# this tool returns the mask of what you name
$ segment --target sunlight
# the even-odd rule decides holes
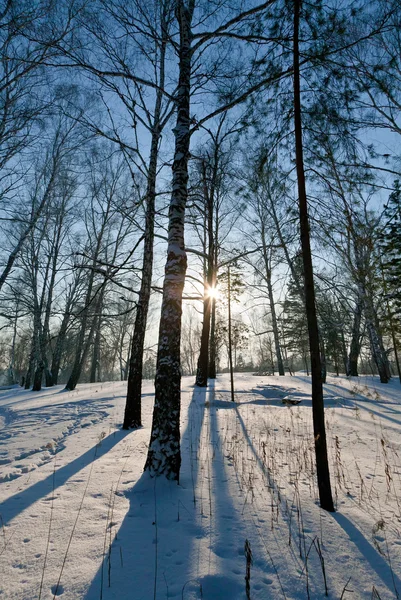
[[[217,287],[209,287],[207,291],[207,293],[208,297],[209,297],[216,300],[220,297],[220,293]]]

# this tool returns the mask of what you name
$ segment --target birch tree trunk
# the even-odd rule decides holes
[[[182,299],[187,263],[184,241],[184,232],[185,212],[188,193],[188,164],[190,137],[190,88],[191,66],[191,24],[195,1],[176,0],[176,18],[178,22],[180,34],[179,51],[179,78],[177,96],[177,116],[176,125],[173,131],[175,136],[175,151],[172,172],[172,192],[169,210],[168,243],[159,334],[156,378],[155,383],[155,400],[151,436],[145,468],[152,476],[165,475],[168,479],[179,480],[179,474],[181,461],[180,444],[180,391],[181,379],[180,354]]]

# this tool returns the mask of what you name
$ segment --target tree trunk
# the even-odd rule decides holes
[[[209,378],[214,379],[216,378],[216,338],[215,334],[216,318],[216,302],[215,298],[212,298],[211,305],[211,312],[210,335],[210,348],[208,370],[208,374]]]
[[[273,288],[271,280],[271,271],[267,251],[264,228],[262,224],[262,238],[263,256],[265,268],[265,277],[268,289],[269,302],[272,321],[272,327],[274,339],[276,356],[278,372],[280,376],[284,376],[285,374],[281,350],[278,327],[276,314],[274,297],[273,292]]]
[[[141,398],[143,363],[143,355],[152,279],[155,206],[158,147],[160,136],[158,125],[153,133],[149,165],[147,188],[147,199],[144,246],[141,285],[136,310],[134,331],[132,336],[128,375],[127,395],[123,425],[123,429],[136,428],[142,426],[141,405]]]
[[[308,324],[312,379],[312,407],[314,435],[318,486],[321,508],[333,512],[334,508],[331,489],[327,450],[326,434],[325,427],[323,390],[318,327],[316,308],[312,260],[310,242],[310,232],[304,169],[301,110],[301,99],[299,57],[299,40],[300,0],[294,0],[294,115],[296,163],[299,203],[301,241],[304,272],[306,313]]]
[[[35,353],[35,334],[36,336],[35,330],[32,337],[30,354],[28,368],[25,378],[24,390],[25,389],[29,389],[31,385],[31,381],[34,373],[35,367],[35,360],[36,362]]]
[[[374,307],[372,298],[366,294],[366,290],[363,290],[363,298],[366,326],[368,332],[373,360],[377,367],[381,383],[388,383],[391,377],[389,365],[387,356],[384,350],[382,338],[377,322],[377,315]]]
[[[348,368],[347,366],[348,362],[347,361],[347,354],[345,338],[343,329],[342,331],[341,329],[341,350],[342,362],[344,369],[344,373],[348,374],[347,373]]]
[[[180,32],[179,63],[179,79],[176,103],[177,109],[177,118],[174,130],[175,140],[175,152],[172,173],[172,192],[169,210],[168,243],[159,333],[156,380],[155,378],[155,400],[151,436],[145,468],[152,476],[165,475],[168,479],[179,480],[179,474],[181,461],[180,442],[180,392],[181,378],[180,355],[182,299],[187,263],[184,241],[185,212],[188,193],[188,166],[190,135],[190,89],[191,67],[191,23],[193,11],[193,2],[187,7],[183,0],[176,0],[176,17],[178,21]]]
[[[232,338],[231,315],[231,300],[230,277],[230,267],[228,267],[228,281],[227,279],[228,285],[228,357],[230,377],[230,381],[231,401],[235,402],[234,391],[234,380],[233,371],[232,348]],[[236,358],[235,361],[236,364]]]
[[[206,282],[204,289],[203,314],[203,320],[201,336],[201,343],[197,367],[197,371],[195,385],[201,387],[206,387],[208,378],[209,347],[211,309],[211,298],[208,292],[209,286]]]
[[[79,380],[88,355],[95,331],[97,319],[93,318],[90,330],[86,339],[82,338],[82,334],[83,328],[80,332],[79,340],[83,342],[80,345],[81,350],[77,352],[72,371],[68,381],[66,385],[66,391],[70,391],[74,390]]]
[[[94,282],[94,269],[97,263],[97,259],[99,254],[106,225],[110,204],[105,214],[104,220],[99,232],[92,261],[92,268],[90,272],[84,307],[82,310],[82,317],[81,326],[77,341],[77,346],[73,368],[65,388],[68,392],[74,390],[79,380],[84,362],[85,362],[87,353],[89,349],[87,343],[91,341],[94,331],[94,318],[92,321],[91,331],[86,344],[85,343],[89,314],[89,309],[93,300],[92,293]],[[101,296],[103,299],[105,281],[102,287]]]
[[[43,375],[45,365],[42,359],[42,349],[41,344],[43,333],[41,321],[41,307],[35,299],[34,316],[34,348],[33,348],[35,360],[36,368],[34,372],[32,391],[41,391]]]
[[[130,356],[128,368],[128,377],[127,394],[123,425],[123,429],[136,428],[142,426],[141,403],[141,398],[143,367],[143,355],[152,279],[153,267],[154,226],[156,190],[157,167],[160,137],[162,132],[160,122],[163,97],[163,90],[165,79],[165,57],[168,33],[164,13],[162,13],[162,39],[160,57],[159,89],[156,95],[149,163],[147,178],[145,229],[141,285],[137,302],[134,330],[130,347]]]
[[[354,312],[350,349],[348,358],[347,369],[347,376],[358,376],[358,361],[361,347],[360,332],[361,321],[363,304],[362,299],[359,295],[358,297]]]
[[[55,347],[52,358],[51,370],[52,378],[54,385],[57,385],[60,367],[61,359],[65,341],[68,328],[70,320],[70,305],[71,304],[67,303],[66,309],[62,320],[59,332],[57,338]]]
[[[326,383],[327,375],[327,370],[326,357],[324,343],[322,336],[320,336],[321,356],[321,363],[322,383]]]
[[[209,290],[210,288],[214,289],[214,253],[215,255],[213,228],[213,209],[214,191],[213,189],[208,192],[206,178],[206,168],[203,160],[202,166],[203,170],[204,198],[206,214],[205,227],[208,236],[207,265],[204,290],[203,319],[200,351],[198,360],[196,380],[195,385],[202,387],[207,387],[209,356],[209,344],[211,321],[211,310],[214,297],[210,295]],[[214,170],[217,170],[217,162],[215,159]],[[204,249],[206,251],[206,242]]]
[[[100,381],[99,371],[100,357],[100,349],[101,327],[101,307],[100,310],[100,314],[96,316],[95,337],[93,348],[91,368],[90,377],[90,383],[95,383]]]
[[[42,383],[44,368],[44,364],[42,360],[40,360],[37,365],[37,367],[34,373],[34,375],[32,391],[41,391]]]
[[[17,299],[16,303],[14,323],[13,324],[13,332],[10,359],[8,374],[8,381],[9,385],[13,385],[15,382],[15,374],[14,370],[15,356],[15,350],[17,333],[18,313],[19,304],[19,300]]]

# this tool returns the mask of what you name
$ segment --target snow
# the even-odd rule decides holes
[[[249,541],[253,559],[250,574],[250,596],[252,600],[325,598],[325,579],[330,599],[397,598],[401,591],[401,386],[395,379],[385,386],[372,377],[329,377],[325,389],[327,433],[332,484],[337,513],[323,512],[318,505],[311,417],[310,378],[303,374],[283,377],[235,374],[236,403],[230,402],[229,377],[221,376],[206,389],[193,388],[193,378],[182,379],[182,467],[179,484],[142,473],[150,432],[154,389],[151,382],[145,382],[143,390],[143,429],[127,432],[120,430],[126,394],[125,383],[82,384],[73,392],[66,392],[59,386],[36,393],[15,388],[0,390],[0,596],[8,600],[94,599],[246,599],[244,542]],[[282,404],[283,398],[302,401],[295,406]]]

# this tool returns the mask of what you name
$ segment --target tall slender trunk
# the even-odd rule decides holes
[[[14,370],[15,356],[15,350],[17,333],[18,313],[19,304],[19,300],[17,298],[15,310],[15,315],[13,327],[12,345],[11,346],[10,360],[8,374],[8,383],[11,385],[15,383],[15,374]]]
[[[168,242],[159,333],[157,364],[155,384],[155,398],[151,436],[145,468],[153,476],[164,474],[168,479],[179,480],[181,459],[180,442],[180,395],[181,377],[180,354],[182,299],[187,263],[184,241],[185,212],[188,193],[188,166],[190,135],[190,89],[191,67],[191,24],[194,7],[193,0],[187,6],[183,0],[176,0],[176,15],[180,32],[179,61],[179,78],[176,105],[177,109],[177,118],[174,130],[175,140],[175,151],[172,172],[172,192],[169,210]]]
[[[61,209],[61,214],[58,215],[56,224],[57,228],[52,250],[52,261],[50,281],[49,281],[44,320],[41,338],[41,359],[44,365],[45,383],[46,387],[51,387],[55,384],[53,378],[51,369],[49,368],[48,353],[49,349],[50,327],[50,320],[54,289],[57,271],[57,265],[59,254],[64,218],[64,205]]]
[[[320,337],[321,357],[321,367],[322,379],[322,383],[326,383],[327,375],[327,367],[325,349],[323,337],[320,334],[319,339]]]
[[[45,364],[42,358],[42,348],[41,343],[43,334],[43,330],[41,322],[41,309],[39,305],[35,302],[34,315],[34,329],[36,333],[34,335],[34,347],[35,363],[36,367],[34,371],[33,378],[33,382],[32,391],[40,391],[42,386],[42,381]]]
[[[280,376],[284,376],[285,374],[281,350],[277,320],[271,275],[271,271],[267,251],[264,227],[262,223],[262,249],[265,268],[265,278],[268,290],[271,317],[272,319],[272,327],[275,346],[275,350],[278,370]]]
[[[200,349],[197,366],[195,385],[201,387],[207,387],[208,372],[209,352],[210,323],[211,321],[211,309],[212,299],[208,292],[209,288],[209,285],[206,281],[204,288],[203,313],[203,318]]]
[[[211,312],[210,335],[209,354],[208,377],[212,379],[216,379],[216,362],[217,358],[216,337],[216,298],[213,296],[211,303]],[[216,206],[215,216],[214,220],[215,226],[215,231],[213,231],[213,249],[214,247],[213,258],[212,285],[216,289],[217,279],[218,251],[219,228],[218,207]]]
[[[212,298],[211,305],[211,310],[210,333],[210,347],[208,369],[208,377],[212,379],[216,379],[216,337],[215,333],[216,323],[216,302],[215,298]]]
[[[389,322],[391,333],[392,340],[393,344],[393,348],[396,365],[398,375],[401,384],[401,370],[398,353],[398,349],[396,336],[395,331],[394,317],[390,305],[388,297],[388,293],[387,284],[384,274],[383,266],[380,260],[380,265],[384,292],[386,301],[387,317]]]
[[[68,392],[74,390],[79,380],[88,350],[88,342],[93,338],[94,324],[92,320],[92,326],[86,344],[85,341],[87,331],[89,315],[89,309],[93,301],[92,294],[95,273],[94,269],[96,265],[102,243],[110,208],[109,204],[103,218],[103,222],[99,232],[92,261],[92,268],[90,272],[87,291],[85,295],[85,300],[84,307],[82,311],[82,318],[81,325],[77,341],[77,347],[73,367],[65,388]],[[101,293],[103,298],[105,282],[104,282]]]
[[[141,405],[141,398],[143,363],[143,355],[152,279],[155,207],[158,148],[160,133],[158,125],[152,135],[152,140],[147,183],[146,206],[146,215],[141,285],[136,308],[135,322],[131,345],[128,378],[127,394],[123,426],[123,429],[136,428],[142,426]]]
[[[203,319],[200,350],[198,359],[196,380],[195,384],[200,387],[207,387],[209,356],[209,344],[211,321],[211,313],[213,297],[208,291],[213,288],[214,260],[213,212],[213,201],[214,189],[208,192],[206,180],[206,170],[204,160],[202,164],[203,172],[204,196],[206,214],[205,231],[207,231],[208,242],[207,255],[207,264],[204,290]],[[217,170],[217,164],[213,167]]]
[[[372,356],[378,370],[381,383],[388,383],[391,377],[387,355],[384,349],[382,338],[378,325],[377,315],[370,295],[364,288],[363,293],[363,299],[365,318],[371,348]]]
[[[144,243],[141,285],[136,310],[134,330],[130,346],[130,358],[128,368],[128,377],[127,394],[123,425],[123,429],[136,428],[142,426],[141,399],[143,368],[143,356],[152,280],[153,268],[153,255],[155,210],[157,167],[160,140],[162,131],[160,122],[162,109],[163,91],[165,80],[165,61],[168,33],[163,10],[161,16],[162,39],[160,55],[159,89],[156,95],[152,135],[147,176],[146,209]]]
[[[102,322],[101,317],[102,307],[100,307],[99,313],[96,317],[95,331],[92,358],[91,368],[90,375],[90,383],[95,383],[100,381],[100,350],[101,328],[101,324]]]
[[[343,329],[342,328],[340,333],[341,337],[341,352],[342,362],[344,369],[344,373],[348,374],[347,373],[348,368],[347,366],[348,362],[347,361],[347,350],[346,346],[345,337]]]
[[[57,337],[55,346],[52,357],[51,370],[53,383],[57,386],[59,375],[61,360],[67,333],[71,318],[71,304],[72,294],[67,300],[67,301],[63,317]]]
[[[87,331],[88,314],[89,306],[91,302],[91,295],[93,279],[89,286],[85,301],[85,306],[80,328],[76,344],[76,352],[73,367],[65,387],[68,392],[74,390],[79,380],[85,358],[83,355],[83,349],[85,346],[85,339]]]
[[[310,244],[310,231],[304,169],[302,131],[301,108],[300,72],[299,63],[299,40],[300,0],[294,0],[294,48],[293,52],[294,66],[294,115],[296,166],[298,188],[301,241],[304,271],[306,313],[308,324],[312,379],[312,407],[314,435],[318,486],[321,508],[333,512],[334,506],[332,496],[327,451],[327,446],[324,415],[324,405],[319,336],[316,308],[312,260]]]
[[[363,303],[362,299],[360,295],[358,295],[357,301],[355,306],[351,337],[350,349],[348,357],[347,368],[347,372],[346,370],[348,376],[358,376],[358,362],[361,346],[361,337],[360,333]]]
[[[232,354],[232,331],[231,308],[231,294],[230,267],[228,267],[228,281],[227,279],[228,285],[228,357],[229,363],[230,381],[231,401],[235,402],[234,389],[233,363]],[[236,358],[235,361],[236,364]]]

